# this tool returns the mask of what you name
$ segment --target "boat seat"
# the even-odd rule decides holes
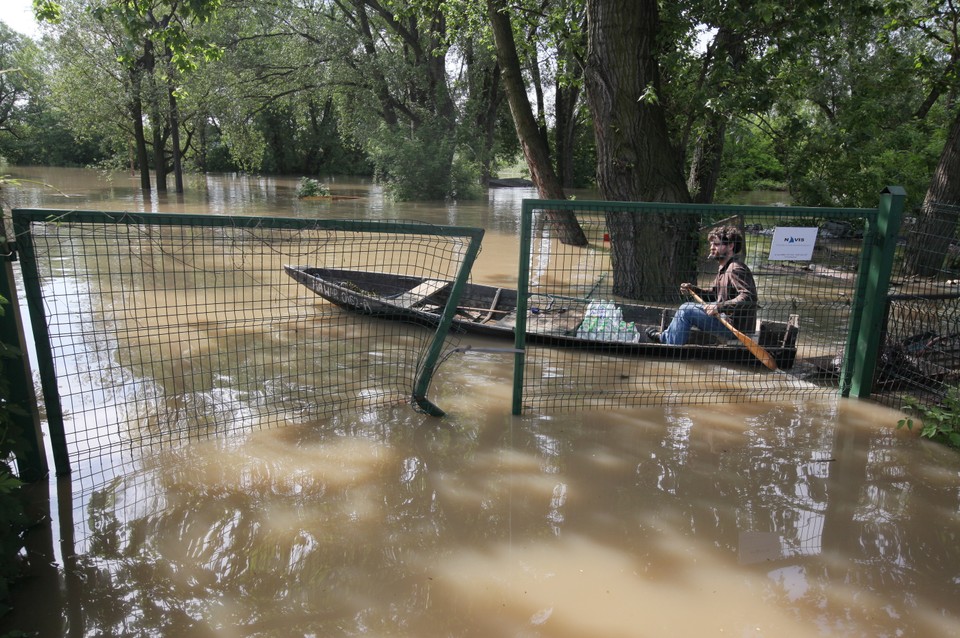
[[[424,302],[427,298],[450,284],[450,281],[431,279],[427,279],[409,291],[402,293],[391,300],[399,306],[405,308],[411,308],[419,304]]]

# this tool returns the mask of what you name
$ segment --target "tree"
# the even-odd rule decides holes
[[[100,21],[113,21],[121,25],[127,37],[118,60],[130,73],[133,87],[141,90],[136,93],[134,101],[138,101],[145,83],[149,89],[150,118],[153,125],[154,166],[157,173],[157,189],[166,191],[167,158],[167,138],[171,141],[170,153],[174,174],[176,192],[182,193],[184,189],[180,138],[181,120],[177,94],[181,84],[180,76],[197,68],[197,58],[217,56],[219,51],[201,38],[190,34],[192,23],[204,23],[213,17],[221,4],[221,0],[150,0],[145,2],[111,2],[93,9],[93,14]]]
[[[441,199],[464,189],[455,185],[456,173],[453,169],[457,148],[456,132],[461,118],[452,95],[447,70],[449,46],[446,18],[439,3],[402,2],[382,3],[377,0],[334,0],[326,13],[316,13],[321,33],[331,34],[339,45],[335,53],[329,56],[326,78],[345,132],[361,145],[375,165],[379,176],[399,199]]]
[[[192,26],[207,22],[219,8],[220,0],[150,0],[146,2],[109,1],[90,5],[74,0],[38,0],[35,7],[39,18],[57,25],[63,85],[86,92],[90,91],[79,78],[95,78],[95,85],[114,84],[114,91],[97,95],[96,104],[110,102],[110,96],[120,96],[106,111],[97,111],[71,101],[71,94],[61,93],[61,105],[74,114],[86,112],[88,122],[94,120],[109,121],[108,127],[121,126],[133,139],[143,189],[150,189],[148,146],[152,146],[158,191],[165,191],[168,159],[172,164],[177,192],[183,192],[183,176],[179,92],[183,87],[182,76],[196,69],[198,59],[216,56],[218,51],[202,38],[191,34]],[[118,111],[124,114],[119,122],[107,115]],[[149,140],[145,121],[149,123]]]
[[[602,197],[611,200],[676,202],[690,202],[679,152],[672,143],[665,113],[660,101],[661,89],[658,43],[659,19],[657,0],[587,0],[588,49],[585,71],[586,90],[593,117],[598,160],[597,178]],[[610,232],[612,265],[614,273],[613,293],[631,298],[673,299],[680,281],[691,281],[697,256],[690,250],[697,242],[663,240],[692,237],[698,227],[695,216],[664,213],[636,216],[625,213],[607,213],[607,224]]]
[[[565,200],[564,190],[551,162],[546,138],[534,117],[523,80],[512,26],[506,10],[505,0],[487,0],[487,9],[505,89],[517,134],[533,183],[542,199]],[[587,245],[587,240],[572,211],[548,211],[547,215],[554,224],[563,243],[574,245]]]
[[[51,101],[78,140],[102,139],[115,154],[126,156],[132,141],[141,178],[141,188],[150,189],[150,169],[140,71],[131,67],[124,68],[118,61],[124,50],[124,39],[119,29],[94,18],[79,1],[58,3],[53,37],[47,41],[54,63],[51,75]]]
[[[960,34],[957,29],[960,18],[960,8],[953,3],[917,2],[912,11],[901,17],[899,21],[917,29],[925,35],[931,45],[925,54],[917,58],[917,64],[923,72],[928,90],[927,96],[917,108],[916,118],[925,118],[945,95],[949,101],[948,112],[952,112],[952,119],[947,137],[919,212],[916,231],[910,235],[911,241],[906,250],[906,273],[922,276],[934,276],[938,274],[951,244],[955,238],[957,223],[956,207],[960,202],[960,109],[956,102],[956,94],[960,88]]]
[[[46,56],[37,44],[0,24],[0,154],[12,163],[73,165],[90,163],[98,158],[96,144],[76,143],[50,104]]]

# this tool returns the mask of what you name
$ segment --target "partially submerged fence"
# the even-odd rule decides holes
[[[415,401],[423,410],[440,413],[424,395],[446,335],[395,321],[379,321],[341,311],[285,272],[285,265],[415,274],[452,282],[451,307],[443,315],[448,324],[458,295],[480,248],[482,229],[385,222],[17,210],[13,219],[56,472],[63,476],[73,467],[99,467],[104,458],[211,436],[313,420],[340,410]]]
[[[902,201],[902,188],[884,193],[879,209],[713,206],[646,203],[527,200],[524,204],[521,247],[520,300],[531,308],[525,332],[517,331],[518,360],[514,413],[677,403],[706,403],[818,398],[842,394],[868,395],[876,357],[880,314],[865,311],[872,295],[886,286]],[[724,225],[736,225],[746,236],[745,262],[752,270],[758,289],[760,306],[756,328],[743,339],[719,343],[710,337],[681,346],[658,345],[646,336],[646,327],[664,328],[683,298],[678,285],[684,281],[710,288],[719,267],[704,260],[710,229]],[[776,361],[776,372],[762,366],[750,343],[763,347]],[[585,327],[593,320],[616,326],[608,335],[592,335]],[[543,338],[541,332],[585,338],[554,347],[566,337]],[[571,227],[573,218],[587,240],[578,244]],[[619,294],[630,288],[630,299]]]
[[[876,400],[899,408],[908,397],[924,404],[937,404],[960,385],[960,245],[957,234],[960,223],[960,205],[932,201],[906,217],[894,265],[890,290],[883,305],[883,338],[874,389]]]
[[[885,192],[877,209],[695,206],[607,202],[524,202],[517,290],[467,285],[483,230],[410,223],[28,210],[14,210],[14,226],[56,471],[66,475],[74,465],[94,469],[146,448],[284,424],[308,422],[339,411],[411,401],[431,414],[443,414],[425,395],[453,326],[482,325],[506,338],[504,348],[516,356],[513,413],[684,403],[747,402],[870,394],[883,316],[870,301],[885,292],[902,191]],[[756,329],[745,338],[772,356],[776,370],[767,369],[743,339],[670,346],[649,342],[644,327],[665,325],[681,300],[677,284],[686,280],[708,287],[718,266],[703,259],[709,230],[719,225],[737,225],[746,235],[745,261],[753,271],[761,298]],[[349,313],[318,295],[332,286]],[[437,319],[425,325],[408,310],[429,308]],[[461,296],[480,288],[489,298],[460,305]],[[40,445],[29,460],[35,475],[45,459]],[[628,300],[622,293],[625,279],[638,286]],[[634,228],[635,241],[624,242],[624,228]],[[391,275],[352,277],[357,272]]]

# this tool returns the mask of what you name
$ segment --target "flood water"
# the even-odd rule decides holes
[[[43,636],[140,636],[269,637],[303,636],[516,637],[757,636],[960,636],[960,454],[894,428],[901,414],[865,401],[790,402],[631,409],[517,417],[510,415],[511,356],[480,349],[439,370],[431,395],[449,416],[432,419],[405,406],[345,414],[298,425],[203,441],[151,453],[112,471],[84,469],[83,506],[75,517],[76,484],[52,482],[49,525],[38,526],[28,537],[34,571],[17,586],[14,612],[0,619],[0,636],[15,629]],[[221,176],[198,177],[185,198],[144,199],[129,175],[103,180],[93,171],[8,168],[7,173],[57,185],[69,197],[35,186],[3,191],[3,206],[409,220],[484,226],[488,231],[473,280],[483,283],[515,281],[519,201],[534,194],[527,189],[495,191],[483,202],[393,204],[362,180],[336,180],[330,190],[356,199],[302,203],[295,198],[296,180]],[[36,490],[43,506],[47,486]]]

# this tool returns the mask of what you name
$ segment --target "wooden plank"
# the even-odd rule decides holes
[[[399,295],[391,300],[398,305],[404,308],[411,308],[416,305],[423,302],[426,298],[448,285],[449,281],[431,279],[427,279],[420,284],[408,291]]]

